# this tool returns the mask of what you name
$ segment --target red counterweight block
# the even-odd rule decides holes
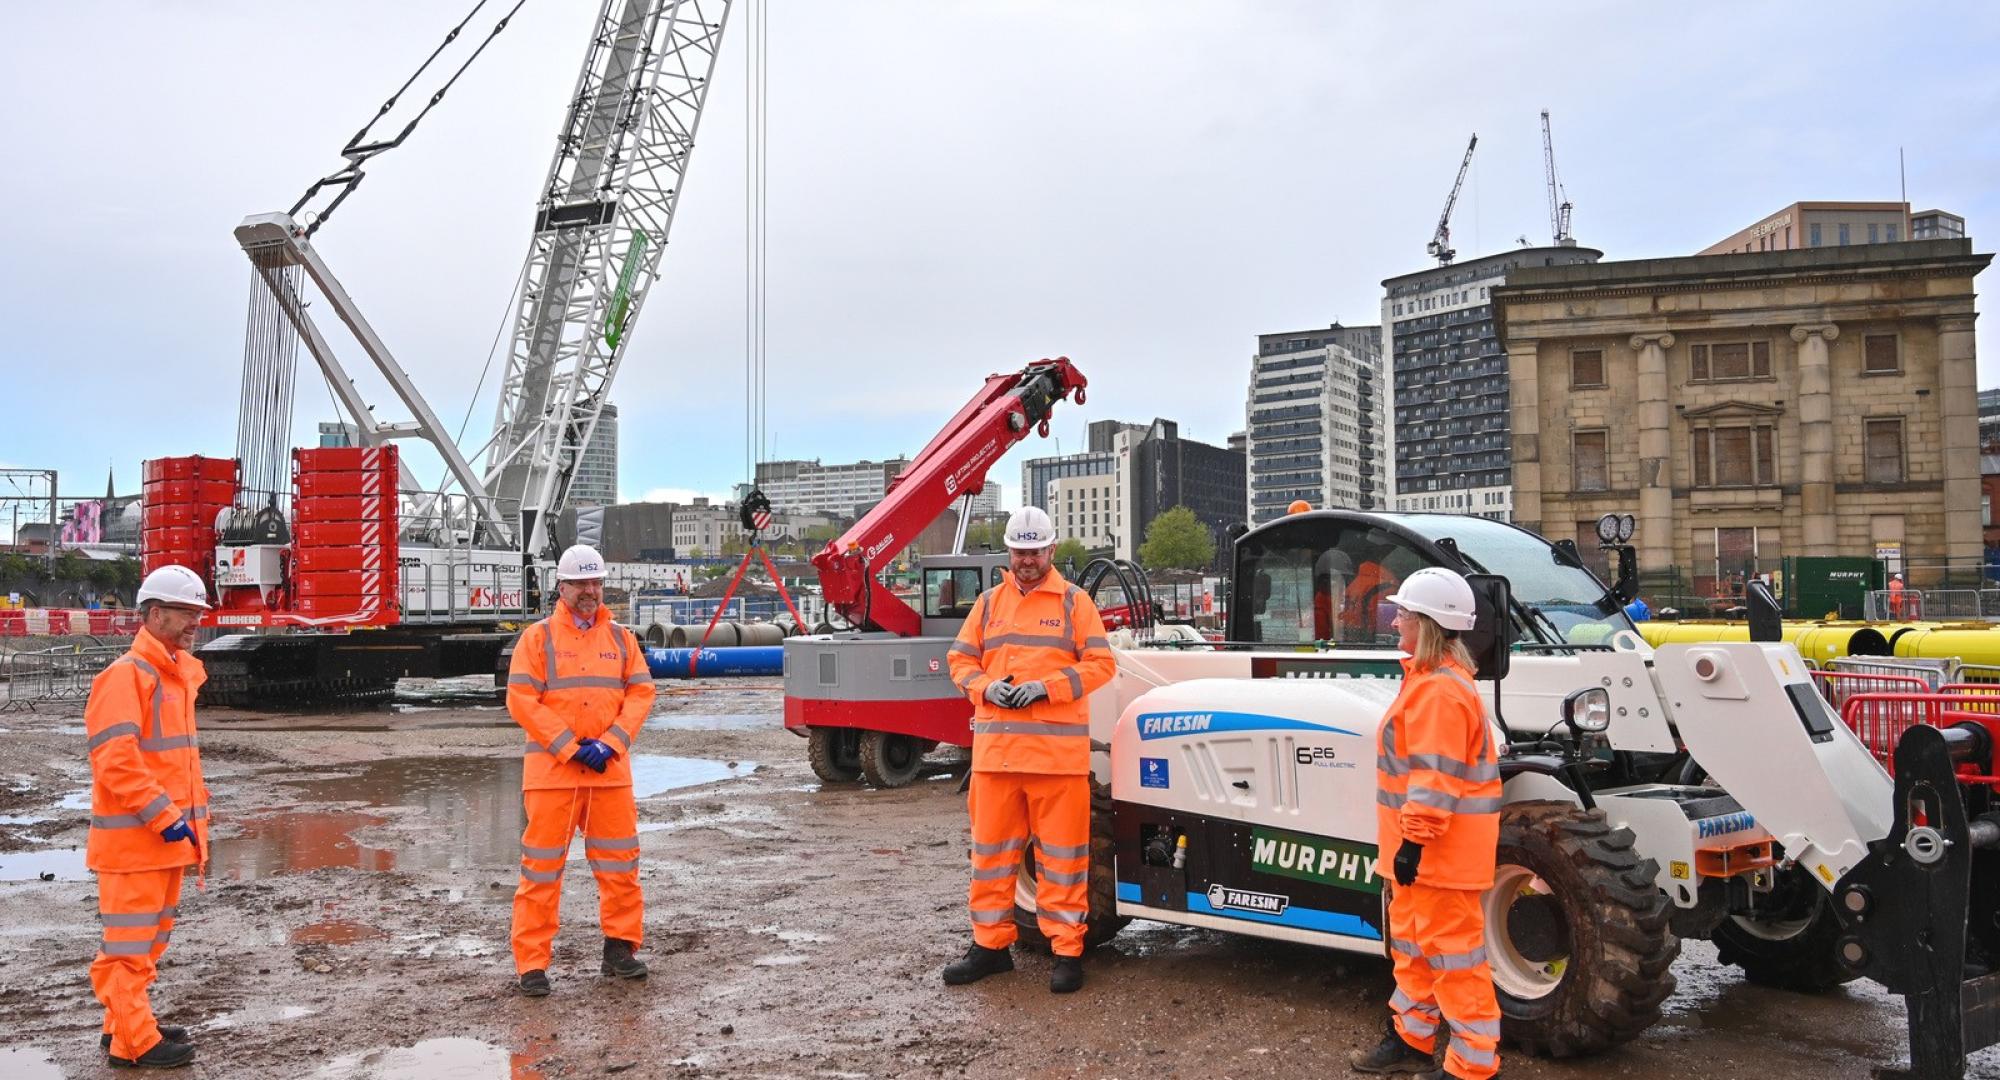
[[[219,513],[232,504],[238,488],[239,464],[233,459],[188,456],[148,460],[143,463],[141,558],[144,573],[170,563],[186,566],[212,580],[215,541],[214,522]]]
[[[294,611],[312,618],[371,623],[393,622],[398,578],[398,495],[399,457],[394,446],[359,448],[302,448],[293,450],[294,502],[291,601]]]

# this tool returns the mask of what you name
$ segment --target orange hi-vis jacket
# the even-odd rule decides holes
[[[1109,682],[1117,667],[1095,602],[1052,569],[1038,585],[1024,594],[1012,574],[980,596],[948,653],[953,680],[973,702],[973,770],[1056,775],[1087,775],[1090,771],[1088,693]],[[1048,697],[1023,710],[1002,710],[984,698],[989,683],[1011,676],[1016,685],[1039,680],[1047,687]]]
[[[578,629],[572,611],[559,600],[554,614],[528,627],[517,641],[510,666],[507,699],[510,714],[528,735],[524,753],[523,790],[632,786],[629,752],[656,696],[653,679],[636,636],[602,608],[589,629]],[[602,774],[572,760],[579,738],[604,740],[617,752]]]
[[[1494,883],[1502,789],[1496,746],[1471,674],[1449,660],[1432,670],[1418,670],[1406,657],[1404,685],[1385,718],[1378,741],[1378,875],[1389,880],[1397,850],[1405,840],[1425,846],[1416,882],[1436,888],[1483,891]]]
[[[198,838],[200,852],[208,852],[209,792],[203,780],[197,743],[194,705],[197,692],[206,679],[204,665],[185,649],[170,656],[163,641],[141,629],[128,651],[94,677],[85,712],[87,750],[93,779],[91,821],[86,850],[86,866],[96,872],[127,872],[175,869],[198,863],[196,846],[162,839],[159,832],[185,817]]]

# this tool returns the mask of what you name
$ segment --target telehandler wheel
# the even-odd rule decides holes
[[[854,783],[861,775],[858,750],[860,731],[851,728],[814,726],[809,729],[808,752],[809,762],[815,775],[826,783]]]
[[[924,754],[922,740],[906,735],[871,730],[860,733],[858,758],[861,775],[870,785],[880,788],[895,788],[907,785],[916,777],[921,767]]]
[[[1859,977],[1844,970],[1838,961],[1836,943],[1843,930],[1826,892],[1815,883],[1804,868],[1795,866],[1779,875],[1763,918],[1725,917],[1710,935],[1722,963],[1739,965],[1751,983],[1811,994],[1826,991]]]
[[[1131,919],[1116,915],[1116,872],[1114,864],[1113,809],[1110,786],[1092,778],[1091,783],[1091,818],[1088,911],[1084,944],[1086,952],[1110,941]],[[1034,854],[1031,847],[1024,855],[1016,881],[1015,919],[1020,943],[1043,952],[1050,951],[1050,943],[1038,926],[1035,900],[1037,888]]]
[[[1484,900],[1488,958],[1503,1018],[1503,1036],[1511,1043],[1539,1056],[1564,1057],[1599,1052],[1634,1037],[1659,1020],[1659,1007],[1676,986],[1669,967],[1679,953],[1679,940],[1669,929],[1669,901],[1656,885],[1657,863],[1635,854],[1633,833],[1610,825],[1603,813],[1563,802],[1537,801],[1508,804],[1502,811],[1496,879]]]

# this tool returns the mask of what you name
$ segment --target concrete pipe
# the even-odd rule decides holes
[[[739,624],[739,646],[750,647],[781,645],[785,636],[783,629],[778,625],[771,623],[754,623],[752,624]]]
[[[641,636],[644,643],[651,647],[666,647],[669,643],[669,636],[672,628],[665,624],[654,622],[647,626]]]
[[[689,628],[677,625],[670,628],[665,645],[670,648],[684,648],[688,646]]]

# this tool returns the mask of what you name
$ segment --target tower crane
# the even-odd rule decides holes
[[[363,163],[402,142],[465,70],[462,64],[393,140],[369,139],[374,120],[343,149],[346,167],[316,184],[289,213],[252,214],[234,232],[254,268],[238,445],[243,474],[266,491],[241,487],[213,531],[189,530],[181,549],[154,552],[164,560],[213,567],[220,604],[208,622],[233,628],[286,627],[304,633],[227,635],[204,647],[213,689],[240,699],[268,698],[270,689],[302,697],[387,691],[398,677],[492,672],[511,623],[539,609],[537,574],[555,560],[551,524],[566,506],[577,463],[589,443],[664,250],[733,0],[601,0],[536,209],[492,435],[468,452],[447,429],[314,245],[315,231],[360,181]],[[345,497],[339,572],[320,574],[301,535],[324,533],[323,500],[307,489],[304,451],[288,454],[292,352],[302,340],[355,429],[357,478],[329,481]],[[399,398],[408,420],[378,419],[308,311],[307,278]],[[443,460],[447,477],[430,487],[415,482],[389,445],[394,439],[424,440]],[[463,21],[376,116],[387,115],[467,25]],[[378,627],[357,650],[345,629]],[[280,509],[288,491],[296,491],[291,523]],[[500,33],[517,2],[478,46]]]
[[[1427,246],[1427,252],[1438,259],[1440,266],[1449,266],[1455,256],[1455,250],[1450,247],[1449,221],[1477,144],[1477,136],[1475,132],[1470,139],[1453,185],[1442,212],[1433,237]]]
[[[1549,110],[1543,109],[1540,114],[1544,150],[1546,182],[1551,219],[1552,241],[1557,246],[1573,246],[1575,242],[1570,232],[1572,204],[1568,199],[1559,179],[1553,153]]]

